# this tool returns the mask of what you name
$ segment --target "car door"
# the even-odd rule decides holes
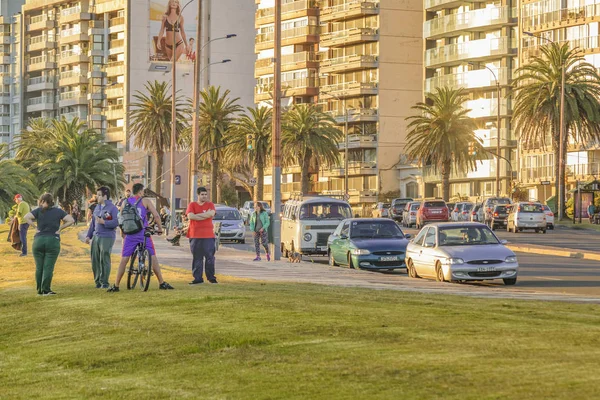
[[[435,262],[436,246],[437,242],[436,237],[437,229],[434,227],[429,227],[429,228],[424,238],[423,243],[422,249],[421,258],[422,265],[420,269],[420,275],[430,277],[436,277],[435,270]]]
[[[427,232],[430,227],[426,227],[421,229],[421,230],[413,240],[411,244],[410,248],[407,248],[407,256],[413,261],[413,265],[418,273],[422,264],[423,241]]]
[[[334,247],[333,255],[335,261],[340,264],[348,264],[347,253],[349,245],[350,225],[350,221],[345,221],[340,229],[339,236],[333,241]]]

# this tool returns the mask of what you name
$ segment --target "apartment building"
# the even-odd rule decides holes
[[[522,35],[521,52],[521,63],[525,63],[532,57],[540,55],[540,46],[547,45],[549,40],[558,43],[568,42],[571,48],[579,48],[588,62],[600,69],[600,36],[599,31],[600,5],[587,1],[533,1],[523,0],[521,4],[521,30],[546,39]],[[548,146],[548,148],[522,149],[519,164],[519,178],[522,184],[528,188],[530,197],[544,201],[553,194],[555,178],[554,171],[554,155]],[[584,182],[596,180],[600,174],[600,149],[597,143],[588,143],[570,140],[566,161],[567,191],[575,186],[577,181]],[[547,143],[551,143],[550,138]]]
[[[422,12],[420,3],[391,0],[369,1],[345,0],[328,0],[318,1],[304,0],[284,1],[282,7],[282,86],[285,105],[296,103],[317,103],[333,115],[342,130],[348,120],[348,171],[344,171],[345,143],[339,143],[339,165],[322,167],[312,173],[312,193],[331,194],[344,194],[344,176],[348,173],[348,193],[355,212],[367,214],[380,193],[399,190],[403,196],[418,196],[418,171],[406,159],[404,152],[406,129],[405,118],[410,115],[410,107],[421,100],[422,42],[421,24]],[[273,72],[273,0],[257,0],[256,26],[257,30],[256,45],[257,60],[255,71],[257,82],[255,101],[259,103],[271,100]],[[284,200],[300,189],[300,167],[293,167],[283,171],[282,196]],[[270,195],[270,177],[266,177],[266,198]]]
[[[464,88],[469,99],[465,107],[471,110],[469,115],[476,120],[477,128],[476,133],[491,154],[488,158],[478,163],[477,170],[466,173],[462,171],[452,171],[450,179],[450,195],[475,197],[496,195],[496,172],[498,164],[495,156],[498,137],[500,137],[500,194],[509,194],[512,179],[516,177],[516,157],[517,137],[511,126],[512,105],[510,99],[510,86],[514,72],[517,67],[518,31],[516,2],[512,0],[488,1],[424,0],[425,20],[423,27],[424,42],[424,92],[429,93],[440,87]],[[424,191],[425,196],[441,196],[441,177],[429,166],[425,166],[423,171]],[[498,108],[500,112],[500,127],[497,122]]]

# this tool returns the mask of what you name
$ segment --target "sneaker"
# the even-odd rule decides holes
[[[218,283],[216,279],[213,279],[208,281],[213,284],[217,284]]]
[[[271,260],[270,255],[271,254],[267,254],[266,257],[267,261],[270,261]]]
[[[253,259],[253,261],[261,261],[261,258],[259,257],[255,257],[257,258]]]
[[[119,287],[114,285],[108,289],[107,292],[111,293],[118,292],[120,291]]]
[[[102,285],[100,283],[96,283],[95,287],[98,289],[102,288]]]
[[[101,287],[103,289],[109,289],[110,287],[110,285],[108,284],[102,284]]]
[[[45,292],[44,291],[43,296],[48,296],[54,295],[58,294],[52,291],[48,291],[50,292]]]
[[[28,255],[26,254],[20,254],[19,257],[25,257]]]
[[[194,280],[191,282],[189,282],[189,285],[195,285],[204,283],[204,281],[202,280]]]
[[[165,281],[163,281],[163,283],[159,285],[159,289],[162,290],[172,290],[175,288],[170,285],[170,284]]]

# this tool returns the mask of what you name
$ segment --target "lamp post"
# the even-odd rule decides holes
[[[348,133],[349,135],[348,126],[348,110],[346,107],[346,98],[340,99],[340,97],[330,92],[325,91],[321,91],[321,93],[329,95],[333,97],[337,100],[342,102],[342,107],[344,111],[344,125],[345,147],[344,174],[344,187],[345,199],[348,199],[349,195],[348,178],[348,154],[349,140]]]
[[[558,221],[562,220],[564,215],[564,175],[565,165],[564,167],[565,158],[563,152],[563,143],[565,138],[564,125],[564,112],[565,80],[565,67],[564,60],[561,59],[561,84],[560,107],[560,114],[559,121],[560,125],[559,134],[559,176],[555,178],[559,181],[558,184],[557,203],[558,209]],[[522,32],[528,36],[533,37],[550,42],[553,46],[558,46],[558,44],[552,40],[541,36],[536,35],[530,32],[524,31]]]
[[[500,118],[501,108],[500,95],[501,97],[500,83],[496,74],[491,68],[486,65],[482,65],[490,71],[493,76],[496,83],[497,93],[497,140],[496,153],[497,157],[496,170],[496,197],[500,197],[500,154],[501,150],[500,139]],[[474,66],[473,62],[468,65]]]
[[[272,132],[272,206],[274,222],[273,225],[273,250],[274,260],[280,260],[281,256],[281,185],[281,63],[281,23],[282,19],[281,0],[275,0],[274,5],[274,70],[273,103]]]

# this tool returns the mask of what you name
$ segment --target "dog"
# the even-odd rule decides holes
[[[290,254],[288,259],[290,263],[300,263],[302,260],[302,256],[301,254],[297,252],[294,252]]]

